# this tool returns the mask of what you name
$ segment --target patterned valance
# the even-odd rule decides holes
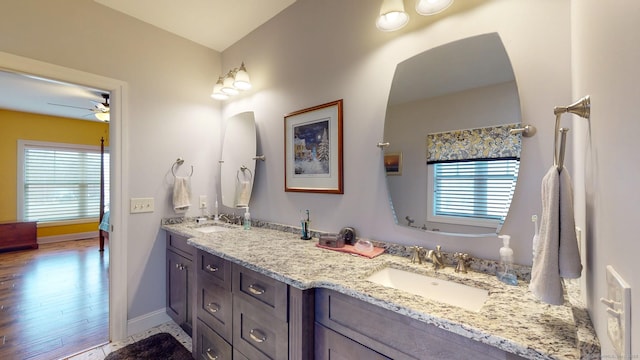
[[[502,159],[519,159],[521,148],[521,133],[515,134],[511,134],[509,130],[522,127],[519,123],[517,124],[509,124],[497,126],[428,134],[427,137],[427,164],[442,162],[477,160]]]

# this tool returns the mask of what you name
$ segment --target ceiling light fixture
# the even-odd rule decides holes
[[[224,76],[219,76],[218,80],[214,86],[211,96],[213,99],[220,100],[225,100],[232,96],[239,94],[242,91],[248,90],[252,88],[250,77],[246,69],[244,62],[243,61],[240,67],[229,70]]]
[[[376,25],[379,30],[386,31],[394,31],[404,27],[408,23],[409,17],[408,13],[405,12],[403,0],[383,0],[380,10],[380,14],[376,22]]]
[[[380,10],[380,14],[376,22],[376,25],[379,30],[386,31],[393,31],[398,30],[405,26],[409,20],[409,16],[407,12],[405,12],[403,0],[383,0]],[[437,14],[445,10],[450,7],[454,0],[416,0],[416,4],[415,9],[418,14],[428,16]]]
[[[110,115],[108,111],[104,112],[97,112],[95,113],[95,117],[99,120],[105,122],[109,122],[110,120]]]
[[[445,10],[450,7],[454,0],[418,0],[416,3],[416,11],[418,14],[428,16],[437,14]]]

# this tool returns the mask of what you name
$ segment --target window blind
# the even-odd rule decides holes
[[[434,215],[474,219],[496,220],[502,222],[506,216],[508,209],[508,205],[513,195],[519,167],[519,160],[494,160],[490,161],[473,161],[442,163],[434,164],[434,194],[433,211]]]
[[[23,218],[27,220],[45,222],[74,220],[99,217],[100,183],[100,164],[101,158],[99,149],[79,148],[61,147],[26,144],[24,148],[23,181]],[[109,154],[105,152],[105,204],[109,204]]]

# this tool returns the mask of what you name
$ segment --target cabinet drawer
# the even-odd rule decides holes
[[[280,320],[256,307],[239,297],[234,296],[233,301],[234,310],[233,341],[234,348],[252,360],[284,359],[288,359],[288,327],[287,323]]]
[[[232,346],[207,326],[202,321],[198,320],[197,325],[197,331],[196,331],[198,338],[196,342],[197,346],[193,355],[194,359],[209,360],[213,359],[220,360],[232,360]]]
[[[314,359],[319,360],[344,359],[356,359],[379,360],[389,360],[391,359],[374,351],[317,323],[315,325],[315,354]]]
[[[211,280],[214,284],[227,290],[227,291],[231,291],[231,263],[228,261],[218,256],[206,252],[202,250],[197,250],[197,257],[199,277],[207,278]]]
[[[287,322],[288,292],[288,286],[284,283],[238,265],[234,263],[233,278],[233,293],[244,299],[258,310],[266,313],[282,321]]]
[[[232,295],[230,291],[216,285],[214,281],[208,277],[198,275],[197,313],[197,317],[226,340],[232,342],[232,321],[233,317],[232,308]]]
[[[167,232],[167,249],[174,251],[179,254],[186,257],[192,261],[195,248],[187,244],[187,237],[179,235],[169,232]]]
[[[333,291],[325,289],[316,289],[316,321],[323,325],[391,358],[414,359],[514,359],[518,357],[498,349],[408,317]]]

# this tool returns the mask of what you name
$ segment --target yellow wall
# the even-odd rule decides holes
[[[18,140],[33,140],[99,146],[101,137],[105,137],[105,146],[108,146],[109,124],[93,121],[86,121],[50,116],[26,113],[0,109],[0,157],[2,161],[2,174],[0,178],[0,221],[9,221],[17,219],[17,182]],[[98,226],[97,222],[82,224],[40,227],[38,229],[38,237],[96,231]]]

